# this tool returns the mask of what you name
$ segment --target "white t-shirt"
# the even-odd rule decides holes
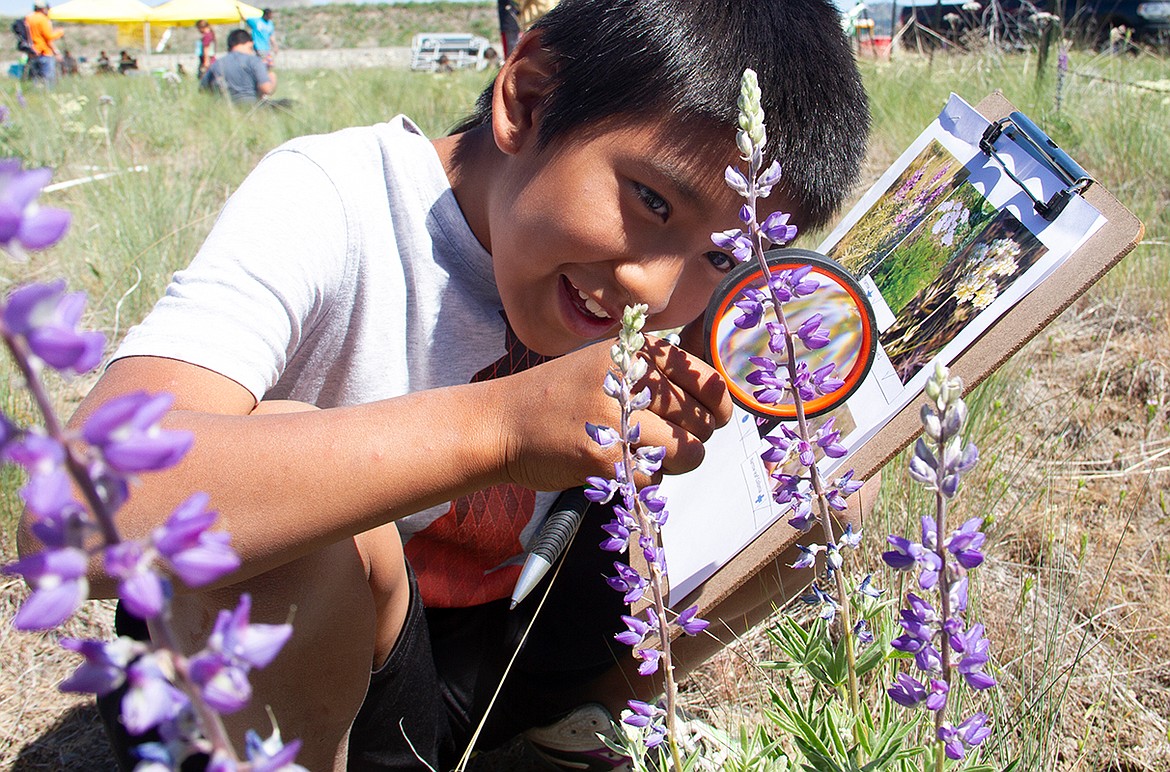
[[[506,360],[527,354],[506,328],[490,258],[467,225],[434,147],[409,119],[399,116],[391,122],[292,140],[267,155],[232,196],[190,267],[176,273],[166,292],[142,324],[130,329],[114,358],[144,355],[167,357],[201,366],[236,380],[259,399],[295,399],[325,408],[366,403],[419,391],[480,380]],[[537,494],[515,486],[502,486],[398,520],[408,558],[419,577],[425,603],[432,606],[467,606],[509,596],[533,528],[532,511],[549,507],[553,494]]]

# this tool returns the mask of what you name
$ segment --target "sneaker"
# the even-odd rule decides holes
[[[630,759],[610,749],[597,735],[603,735],[611,739],[615,737],[612,718],[608,710],[598,703],[588,703],[576,709],[552,725],[530,729],[523,734],[525,738],[536,753],[557,770],[585,770],[589,772],[629,772],[632,768]]]

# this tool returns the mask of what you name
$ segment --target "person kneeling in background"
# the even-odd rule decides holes
[[[235,29],[228,36],[229,53],[211,64],[200,80],[200,88],[209,91],[218,91],[226,94],[235,102],[254,102],[272,95],[276,87],[276,75],[271,66],[267,66],[254,53],[251,35],[246,29]]]

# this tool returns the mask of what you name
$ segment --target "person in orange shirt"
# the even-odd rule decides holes
[[[34,11],[25,17],[25,21],[36,56],[30,60],[32,78],[43,80],[47,85],[51,85],[56,81],[57,62],[59,55],[55,47],[54,42],[64,36],[64,31],[54,31],[49,15],[49,7],[46,0],[34,0]]]

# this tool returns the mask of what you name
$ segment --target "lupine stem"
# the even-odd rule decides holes
[[[757,198],[755,186],[751,185],[749,193],[749,206],[754,215],[749,225],[753,251],[772,299],[772,309],[779,327],[784,331],[786,366],[797,419],[799,437],[805,442],[810,442],[810,433],[802,399],[796,387],[797,379],[796,352],[793,332],[788,327],[782,304],[770,279],[771,274],[764,252],[759,223],[754,216]],[[860,703],[850,606],[842,570],[832,571],[840,604],[841,633],[847,661],[847,684],[850,709],[855,719],[860,716]],[[811,485],[814,492],[826,545],[836,542],[823,484],[815,462],[808,467]],[[760,171],[753,157],[748,162],[748,180],[755,180]],[[860,722],[855,720],[853,728],[855,742],[860,740]]]
[[[935,552],[940,562],[938,586],[939,590],[939,605],[942,622],[944,626],[950,617],[950,579],[947,568],[947,551],[944,545],[943,535],[946,527],[946,500],[941,488],[936,490]],[[949,636],[944,631],[940,638],[940,654],[942,680],[949,685],[951,681],[951,648]],[[945,450],[948,440],[945,431],[939,434],[936,472],[939,482],[946,476]],[[945,744],[940,740],[936,740],[935,766],[937,772],[943,772],[945,761]],[[935,712],[935,727],[936,737],[944,722],[947,709],[946,705]],[[940,422],[945,426],[945,412],[940,418]]]
[[[677,683],[674,676],[670,637],[667,627],[667,614],[662,571],[658,561],[648,561],[654,609],[659,621],[659,640],[662,652],[660,666],[663,670],[667,731],[667,740],[676,770],[682,770],[682,762],[676,734],[677,724],[676,710],[677,700]],[[631,442],[622,440],[623,463],[627,484],[635,489],[634,502],[634,511],[641,534],[651,534],[655,532],[644,504],[636,494],[635,477],[635,466],[631,451]],[[629,437],[631,411],[627,399],[621,404],[621,437]]]

